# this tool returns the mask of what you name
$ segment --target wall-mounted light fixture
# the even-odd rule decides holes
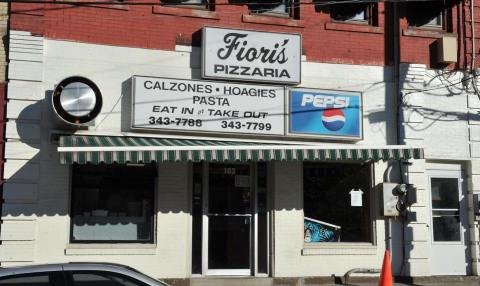
[[[65,122],[76,125],[82,125],[94,120],[96,116],[100,113],[102,106],[102,96],[98,87],[90,80],[86,78],[78,76],[74,76],[65,79],[60,82],[55,89],[52,98],[53,108],[58,116]]]

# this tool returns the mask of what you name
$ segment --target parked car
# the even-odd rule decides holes
[[[130,267],[116,264],[100,263],[65,263],[63,264],[51,264],[5,268],[0,268],[0,286],[169,286],[165,283],[154,279]]]

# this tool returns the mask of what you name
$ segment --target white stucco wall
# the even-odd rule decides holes
[[[480,272],[478,262],[479,252],[478,245],[479,239],[478,235],[479,231],[478,222],[473,220],[472,203],[473,194],[480,192],[477,184],[480,167],[477,163],[479,156],[479,124],[480,98],[474,91],[470,74],[456,71],[434,70],[427,70],[425,65],[413,64],[401,64],[401,86],[403,97],[403,116],[402,141],[408,144],[423,144],[426,160],[416,160],[414,165],[408,168],[409,180],[417,186],[419,202],[410,208],[428,220],[416,223],[409,223],[408,227],[413,230],[417,237],[415,242],[405,242],[413,246],[424,245],[420,249],[431,249],[431,229],[429,223],[431,212],[430,208],[428,183],[425,169],[434,164],[436,168],[449,169],[456,165],[462,166],[466,190],[469,216],[468,227],[470,242],[466,242],[467,250],[467,261],[471,266],[472,274],[476,275]],[[429,257],[414,257],[408,257],[410,267],[406,271],[419,274],[429,272]],[[477,77],[476,84],[480,83]]]

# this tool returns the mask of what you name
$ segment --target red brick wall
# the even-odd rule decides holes
[[[215,12],[184,8],[146,5],[124,5],[110,6],[95,6],[87,7],[53,4],[12,4],[11,29],[28,31],[53,39],[61,39],[101,44],[173,50],[176,43],[191,44],[200,44],[195,33],[206,25],[272,31],[302,33],[304,53],[309,61],[377,65],[391,64],[391,52],[392,35],[390,23],[384,15],[390,15],[385,3],[379,3],[378,14],[379,27],[332,22],[328,13],[316,11],[314,5],[307,3],[301,5],[300,20],[295,20],[261,16],[248,15],[247,6],[229,6],[227,0],[216,0]],[[401,62],[423,63],[432,66],[432,45],[442,34],[417,31],[411,32],[405,19],[401,19]],[[463,36],[462,25],[457,20],[463,21],[461,12],[464,7],[460,4],[453,8],[453,32]],[[463,39],[459,37],[460,62],[457,67],[464,63]]]
[[[274,17],[248,16],[248,10],[246,6],[221,5],[227,0],[219,0],[214,13],[192,9],[155,6],[126,5],[110,6],[82,7],[69,5],[47,4],[12,4],[11,29],[30,31],[35,34],[41,34],[47,38],[71,40],[84,42],[113,45],[173,50],[178,39],[188,42],[192,41],[192,35],[206,25],[260,30],[299,33],[303,35],[304,52],[309,60],[323,62],[383,65],[385,61],[383,28],[374,28],[366,26],[340,24],[329,26],[331,22],[329,15],[323,12],[316,12],[313,4],[301,5],[300,20],[283,19]],[[383,4],[380,4],[379,15],[383,24]]]
[[[464,64],[467,68],[470,66],[472,57],[472,45],[471,28],[472,26],[470,8],[471,2],[468,0],[466,0],[464,4],[465,17],[464,24],[464,30],[465,41],[464,46],[465,60]],[[479,55],[480,47],[480,2],[475,0],[474,5],[475,12],[474,15],[475,43],[476,47],[475,56],[476,54],[475,66],[477,69],[480,68],[479,60],[480,58],[480,53]]]

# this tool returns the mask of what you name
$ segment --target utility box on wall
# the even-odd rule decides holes
[[[455,34],[450,34],[448,35],[443,35],[442,38],[441,38],[436,41],[437,47],[437,58],[438,62],[443,63],[452,63],[457,62],[457,38]]]
[[[382,183],[383,195],[383,216],[391,217],[392,216],[399,216],[400,214],[398,209],[397,208],[398,198],[398,194],[396,193],[396,189],[398,185],[399,184],[393,183]]]

